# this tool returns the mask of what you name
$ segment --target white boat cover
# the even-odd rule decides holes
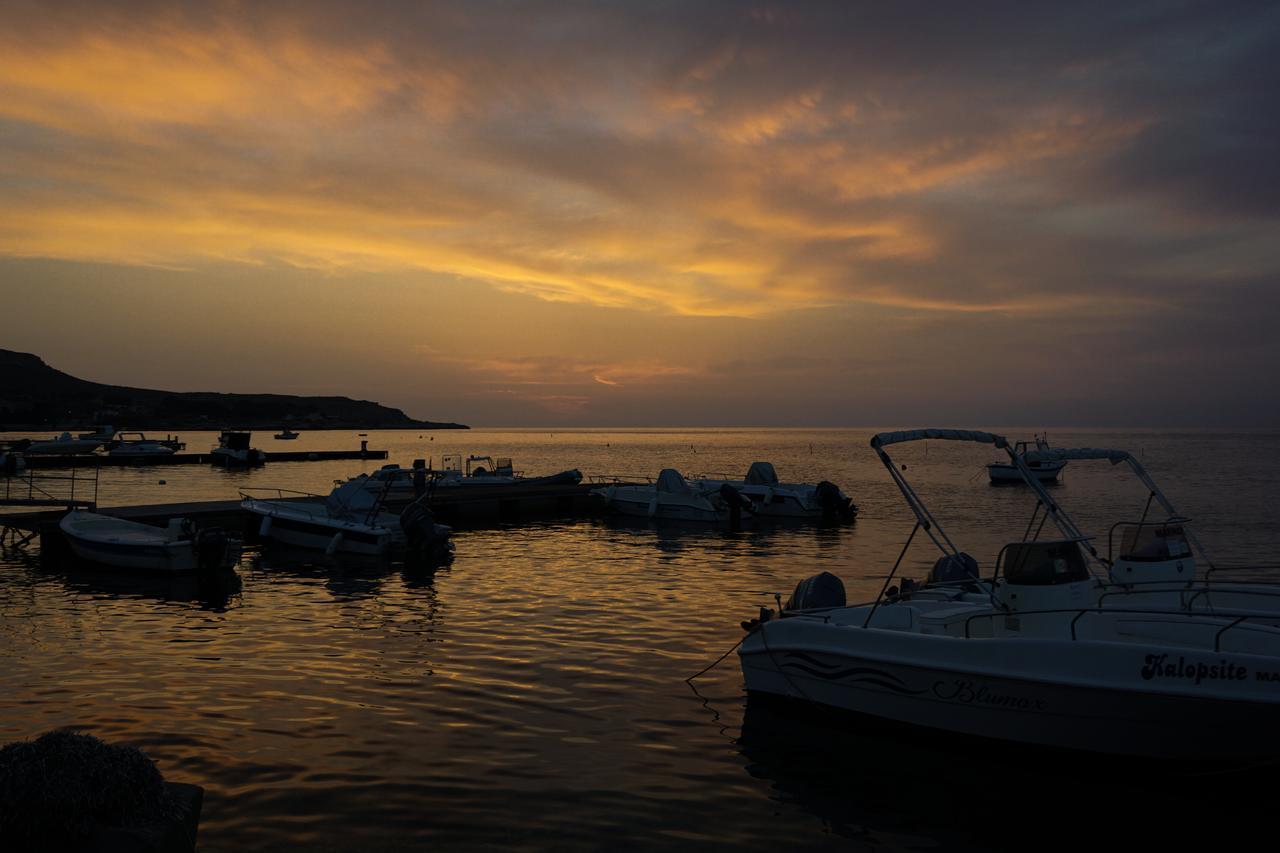
[[[326,499],[326,506],[331,517],[344,517],[354,515],[363,515],[372,510],[378,499],[379,489],[371,490],[365,487],[365,483],[369,478],[362,474],[335,488]]]
[[[663,469],[660,473],[657,480],[656,487],[657,491],[680,494],[689,492],[690,488],[681,474],[674,469]]]
[[[871,443],[872,448],[879,448],[890,444],[929,439],[967,441],[992,444],[1003,449],[1007,444],[1006,438],[1000,435],[979,431],[951,429],[927,428],[914,430],[879,433],[872,438]]]
[[[758,461],[751,464],[745,478],[745,485],[777,485],[779,481],[772,463],[762,461]]]
[[[1060,448],[1029,451],[1023,454],[1023,458],[1028,461],[1085,460],[1108,460],[1114,465],[1132,458],[1128,451],[1097,448]]]

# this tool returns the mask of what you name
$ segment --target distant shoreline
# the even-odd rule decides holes
[[[426,422],[390,425],[374,425],[354,423],[344,423],[317,425],[298,423],[271,422],[258,424],[171,423],[157,426],[132,424],[116,427],[116,431],[149,433],[186,431],[209,432],[220,432],[224,430],[249,432],[278,431],[286,428],[299,432],[387,430],[416,430],[427,431],[450,430],[470,430],[470,426],[461,424]],[[46,424],[14,424],[0,423],[0,433],[91,432],[95,426],[76,423]]]

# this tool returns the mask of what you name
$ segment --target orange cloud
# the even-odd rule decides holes
[[[937,293],[887,295],[883,263],[930,263],[953,248],[930,217],[877,204],[883,198],[912,198],[1051,161],[1096,154],[1141,130],[1140,118],[1123,124],[1065,109],[1045,109],[1020,121],[961,137],[938,133],[915,141],[867,134],[876,115],[890,125],[911,115],[863,108],[829,81],[807,81],[758,97],[729,99],[717,87],[766,68],[771,56],[728,40],[693,60],[673,82],[632,72],[618,76],[582,74],[574,63],[607,61],[591,55],[554,62],[452,50],[450,33],[470,33],[466,19],[444,19],[409,53],[388,32],[357,28],[340,38],[263,11],[255,21],[232,5],[198,20],[178,12],[42,30],[33,15],[0,35],[0,120],[22,131],[0,146],[0,199],[9,214],[0,225],[0,254],[180,268],[227,261],[256,265],[277,263],[326,272],[420,270],[451,275],[547,300],[705,316],[758,317],[783,311],[853,302],[907,305],[920,310],[998,310],[1039,304],[1016,293],[956,300]],[[620,375],[601,371],[605,385]]]

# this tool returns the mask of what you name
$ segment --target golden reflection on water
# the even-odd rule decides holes
[[[208,788],[200,836],[202,850],[279,846],[408,849],[426,844],[594,848],[605,839],[642,846],[783,843],[788,847],[825,846],[841,835],[889,845],[980,843],[985,827],[957,812],[944,821],[911,820],[909,803],[886,801],[876,787],[907,797],[915,788],[875,739],[829,744],[832,729],[809,720],[775,722],[752,705],[745,737],[741,677],[733,654],[690,687],[684,682],[741,638],[738,622],[823,568],[843,577],[853,599],[875,594],[910,528],[910,517],[860,432],[739,431],[684,433],[476,433],[437,435],[431,451],[472,450],[511,455],[532,474],[579,466],[587,473],[655,473],[660,466],[741,472],[754,459],[771,459],[784,476],[837,481],[862,508],[855,524],[832,528],[793,526],[735,532],[586,520],[549,521],[459,532],[454,563],[434,570],[373,561],[330,561],[272,549],[248,551],[234,576],[213,580],[111,578],[92,568],[6,550],[0,558],[0,741],[70,725],[148,750],[167,777]],[[1251,560],[1275,551],[1273,481],[1256,478],[1259,466],[1279,467],[1275,437],[1207,440],[1205,436],[1060,434],[1055,444],[1142,446],[1145,461],[1181,509],[1201,519],[1206,545]],[[895,453],[953,537],[987,566],[1002,541],[1020,536],[1031,509],[1026,490],[988,487],[981,469],[989,453],[933,443]],[[234,475],[201,468],[129,469],[103,474],[109,503],[232,497],[243,483],[311,489],[381,462],[280,465]],[[1140,511],[1145,495],[1110,469],[1076,466],[1054,493],[1092,531]],[[426,453],[416,435],[372,433],[371,446],[391,447],[402,464]],[[350,436],[304,434],[299,446],[341,447]],[[942,790],[963,760],[928,764]],[[933,559],[918,546],[903,572],[918,577]],[[899,748],[919,762],[932,752],[909,743]],[[865,772],[834,776],[826,760]]]

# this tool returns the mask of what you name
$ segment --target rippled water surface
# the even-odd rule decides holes
[[[168,778],[206,786],[200,849],[418,849],[426,846],[583,849],[745,846],[911,849],[1014,847],[999,805],[1023,787],[1071,791],[1074,779],[1014,755],[974,755],[928,739],[849,729],[847,722],[746,702],[735,655],[689,686],[684,681],[740,639],[738,623],[803,577],[825,568],[843,577],[853,599],[874,595],[912,526],[905,504],[867,444],[871,431],[717,431],[372,433],[369,446],[392,450],[391,462],[468,450],[510,456],[531,475],[578,467],[588,474],[656,474],[660,467],[742,473],[753,459],[771,459],[785,479],[836,481],[861,506],[857,522],[837,528],[794,527],[734,532],[565,519],[457,533],[455,562],[432,573],[391,564],[336,562],[251,548],[230,583],[119,578],[87,566],[40,559],[38,546],[0,553],[0,742],[68,725],[146,749]],[[1062,433],[1049,435],[1055,446],[1119,446],[1138,454],[1220,562],[1276,563],[1280,434]],[[1002,542],[1021,536],[1032,508],[1026,489],[989,487],[981,465],[995,458],[988,448],[929,442],[894,453],[953,538],[988,568]],[[240,474],[193,466],[104,470],[99,495],[103,505],[228,498],[247,485],[326,491],[332,481],[382,463],[283,463]],[[1146,494],[1135,481],[1104,463],[1072,463],[1054,494],[1091,533],[1141,514]],[[1221,784],[1197,780],[1186,785],[1227,838],[1248,819],[1243,807],[1204,798]],[[357,447],[354,432],[317,432],[288,444],[257,436],[265,450]],[[1085,781],[1091,799],[1138,795],[1110,775]],[[907,575],[921,576],[934,556],[919,546],[904,563]],[[213,437],[184,435],[194,451]]]

